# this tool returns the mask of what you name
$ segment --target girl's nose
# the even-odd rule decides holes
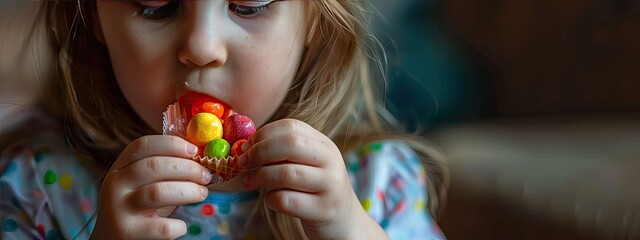
[[[205,8],[196,8],[192,7],[185,11],[191,11],[192,14],[186,14],[183,25],[184,29],[184,37],[182,40],[179,52],[179,58],[180,62],[188,66],[201,67],[218,67],[225,64],[227,56],[227,49],[224,32],[224,24],[220,24],[221,21],[216,21],[216,16],[212,16],[211,11],[203,11]]]

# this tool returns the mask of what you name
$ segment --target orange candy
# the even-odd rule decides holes
[[[242,154],[242,145],[249,140],[245,139],[239,139],[241,140],[237,140],[233,145],[231,149],[231,153],[230,155],[234,156],[238,156]]]
[[[224,110],[225,110],[223,105],[219,103],[210,102],[206,102],[202,104],[201,108],[204,112],[208,112],[213,114],[217,116],[222,122],[224,122],[222,118],[224,114]]]
[[[189,121],[197,114],[203,112],[209,112],[215,115],[222,121],[227,118],[230,114],[230,108],[220,100],[199,92],[189,91],[182,95],[178,101],[182,107],[187,110],[187,121]]]

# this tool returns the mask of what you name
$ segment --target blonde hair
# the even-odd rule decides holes
[[[416,151],[425,164],[429,194],[428,204],[432,215],[436,216],[439,203],[445,198],[449,179],[446,163],[437,149],[416,135],[404,134],[386,121],[381,116],[387,114],[382,101],[383,91],[384,81],[384,52],[373,36],[368,26],[368,17],[372,15],[368,1],[321,0],[317,1],[306,1],[308,44],[291,88],[282,105],[270,120],[286,118],[298,119],[306,122],[335,141],[342,151],[373,141],[385,139],[396,139],[403,140]],[[65,122],[66,135],[79,155],[99,160],[109,166],[120,151],[133,139],[152,132],[139,118],[124,99],[115,82],[105,45],[99,44],[92,32],[97,23],[95,1],[45,1],[43,10],[57,64],[56,79],[44,94],[43,106]],[[274,235],[281,239],[306,239],[299,219],[279,214],[262,205],[262,210]]]

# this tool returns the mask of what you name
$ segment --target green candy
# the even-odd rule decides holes
[[[219,159],[224,158],[228,156],[231,148],[230,144],[226,140],[222,139],[217,139],[212,141],[207,144],[204,150],[204,155],[211,158],[217,158]]]

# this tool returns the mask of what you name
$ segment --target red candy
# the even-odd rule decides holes
[[[228,142],[232,144],[241,139],[248,139],[255,133],[256,129],[254,122],[248,117],[244,115],[238,114],[230,115],[223,124],[223,138],[227,140]]]

